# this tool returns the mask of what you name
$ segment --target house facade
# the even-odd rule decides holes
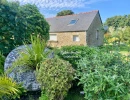
[[[87,46],[85,45],[94,46],[98,46],[103,45],[103,38],[104,36],[102,30],[101,32],[102,22],[100,16],[99,11],[93,11],[89,12],[77,14],[64,16],[55,17],[46,19],[50,26],[50,38],[48,42],[48,45],[52,47],[60,47],[70,45],[82,45]]]

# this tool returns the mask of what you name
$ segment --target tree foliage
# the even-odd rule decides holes
[[[71,10],[64,10],[59,12],[58,11],[57,16],[60,16],[71,15],[75,13]]]
[[[1,52],[0,53],[0,73],[1,75],[4,71],[4,64],[5,58]]]
[[[118,42],[119,45],[121,43],[130,44],[130,26],[125,26],[127,27],[114,29],[113,27],[109,27],[109,31],[107,35],[105,35],[105,39],[106,39],[108,43],[113,43]]]
[[[15,46],[23,44],[23,41],[29,41],[30,37],[30,34],[39,34],[46,40],[48,40],[49,36],[49,26],[45,19],[44,18],[42,14],[41,15],[38,9],[35,5],[25,4],[27,5],[20,6],[19,2],[8,2],[5,0],[1,0],[3,1],[0,1],[0,35],[0,50],[5,54],[9,53]]]
[[[119,27],[123,27],[122,28],[126,26],[130,26],[130,15],[125,15],[123,16],[115,16],[107,19],[105,23],[106,25],[114,27],[115,29]]]

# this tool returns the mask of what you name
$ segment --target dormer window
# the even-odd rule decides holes
[[[73,21],[72,19],[68,25],[73,25],[77,23],[78,19],[73,19]]]

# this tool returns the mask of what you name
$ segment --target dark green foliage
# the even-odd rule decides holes
[[[81,59],[83,57],[87,55],[90,55],[94,53],[92,52],[95,52],[94,48],[93,48],[86,46],[66,46],[62,47],[59,51],[57,49],[55,52],[59,57],[65,60],[70,62],[74,68],[77,68],[77,61]]]
[[[84,98],[84,94],[80,94],[80,90],[76,88],[72,88],[74,89],[70,89],[68,93],[67,94],[67,95],[64,100],[87,100],[85,99]]]
[[[129,94],[130,88],[129,90],[130,84],[130,65],[129,61],[126,60],[126,57],[123,56],[116,52],[110,53],[103,52],[97,49],[96,48],[94,53],[90,55],[86,55],[85,57],[78,61],[77,76],[77,77],[80,81],[79,84],[82,84],[85,94],[85,98],[88,100],[129,100],[130,98],[130,92]]]
[[[4,73],[4,64],[5,58],[0,51],[0,74]]]
[[[52,58],[54,59],[48,59],[45,61],[41,63],[40,67],[36,72],[37,79],[38,81],[41,85],[42,89],[45,92],[43,93],[41,98],[46,98],[48,100],[63,100],[66,95],[68,91],[71,86],[72,81],[74,77],[74,70],[69,62],[56,58]],[[47,96],[48,98],[45,97]]]
[[[130,26],[130,15],[126,15],[122,16],[115,16],[107,19],[105,23],[105,24],[109,26],[113,26],[115,29],[119,27],[123,27],[122,28],[126,26]]]
[[[62,11],[58,13],[57,12],[57,16],[61,16],[70,15],[74,14],[74,12],[70,10],[64,10]]]
[[[48,40],[49,36],[49,26],[45,19],[44,18],[42,14],[41,15],[37,7],[34,5],[27,4],[27,5],[20,6],[18,2],[7,2],[6,0],[2,0],[5,2],[0,2],[0,21],[0,50],[6,55],[8,53],[18,45],[22,45],[24,40],[29,42],[31,33],[32,34],[39,34],[46,40]]]

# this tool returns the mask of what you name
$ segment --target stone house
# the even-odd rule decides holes
[[[60,16],[46,19],[50,26],[50,40],[48,41],[48,45],[54,47],[59,47],[69,45],[82,45],[87,46],[85,45],[94,46],[98,46],[103,45],[103,38],[104,36],[102,30],[101,32],[102,23],[100,15],[98,10],[94,11],[88,12],[83,13],[70,15],[64,16]]]

